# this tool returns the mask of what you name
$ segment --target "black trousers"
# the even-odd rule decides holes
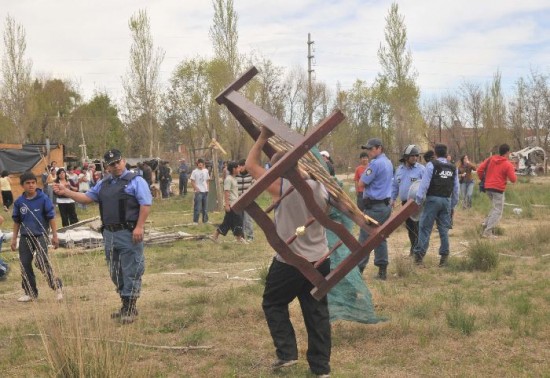
[[[1,191],[3,203],[4,206],[9,209],[10,207],[13,203],[13,195],[11,191]]]
[[[170,193],[169,189],[170,185],[170,180],[166,179],[161,179],[160,182],[160,189],[162,196],[162,198],[168,198],[170,197]]]
[[[74,202],[72,203],[57,203],[62,221],[62,227],[65,227],[78,222],[78,218],[76,212],[76,207]]]
[[[294,266],[280,262],[274,258],[268,272],[262,305],[265,316],[276,350],[277,357],[282,360],[297,360],[298,352],[295,333],[289,315],[289,305],[296,297],[299,301],[308,336],[307,358],[311,371],[316,375],[330,374],[331,335],[327,296],[318,301],[309,293],[314,287]],[[325,276],[330,272],[330,262],[328,258],[318,269]]]
[[[187,193],[188,179],[187,175],[185,175],[179,177],[179,195],[186,195]]]
[[[221,225],[217,229],[219,233],[225,236],[229,230],[232,230],[234,236],[239,237],[244,237],[243,228],[243,219],[242,214],[234,213],[231,209],[229,212],[225,212],[224,218]]]
[[[408,232],[408,236],[411,244],[410,252],[412,256],[413,250],[418,241],[419,229],[419,222],[417,221],[412,220],[411,218],[407,218],[405,222],[406,228]],[[402,205],[403,205],[407,202],[406,201],[402,201]]]
[[[55,276],[49,260],[47,247],[48,241],[46,235],[32,236],[21,235],[19,246],[19,256],[22,273],[22,287],[26,294],[35,299],[38,295],[38,290],[36,286],[36,278],[33,269],[33,257],[36,257],[36,266],[44,275],[50,288],[54,290],[62,287],[62,281]],[[34,251],[35,256],[32,255]]]

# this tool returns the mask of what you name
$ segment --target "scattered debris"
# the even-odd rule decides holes
[[[510,152],[509,158],[515,166],[516,173],[519,175],[528,175],[535,176],[538,174],[544,173],[545,166],[547,158],[546,153],[542,148],[538,147],[527,147],[523,149],[515,152]]]
[[[103,247],[103,236],[101,233],[101,222],[99,217],[87,219],[66,227],[60,228],[58,231],[59,242],[61,247],[72,249],[74,248],[93,249]],[[209,234],[192,234],[181,231],[169,232],[163,232],[158,230],[177,227],[182,225],[174,225],[157,229],[147,228],[144,238],[145,245],[155,245],[172,243],[178,240],[208,240]]]

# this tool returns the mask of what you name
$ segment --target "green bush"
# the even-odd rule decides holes
[[[498,265],[499,261],[499,257],[496,251],[494,246],[488,243],[478,241],[468,250],[469,264],[470,269],[473,270],[483,271],[486,272],[495,269]]]
[[[451,328],[458,329],[462,333],[466,335],[470,335],[474,331],[475,327],[475,316],[470,314],[466,313],[462,310],[454,308],[449,311],[446,315],[447,323]]]

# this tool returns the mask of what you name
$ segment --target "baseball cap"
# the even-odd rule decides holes
[[[120,151],[116,149],[111,149],[104,154],[104,160],[107,165],[111,164],[118,161],[122,159],[122,155]]]
[[[320,152],[320,155],[324,156],[328,158],[330,158],[330,155],[328,151],[324,150]]]
[[[361,146],[362,149],[366,149],[368,150],[375,147],[383,146],[382,141],[378,138],[372,138],[368,140],[366,144]]]

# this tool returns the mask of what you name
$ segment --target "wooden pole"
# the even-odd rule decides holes
[[[215,183],[217,200],[217,205],[216,207],[217,211],[222,211],[223,207],[223,183],[220,182],[220,173],[218,167],[218,156],[217,149],[215,146],[211,148],[212,160],[212,165],[213,179]],[[213,137],[216,138],[216,133],[214,129],[213,133]]]

